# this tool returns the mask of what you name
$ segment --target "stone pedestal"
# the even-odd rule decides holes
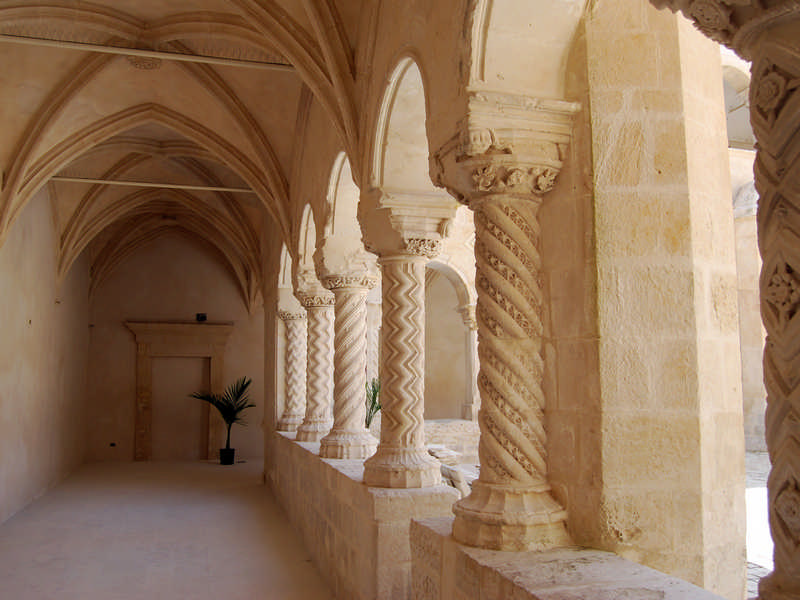
[[[285,404],[284,411],[276,426],[279,431],[295,431],[303,421],[305,412],[306,396],[307,331],[305,312],[279,311],[279,316],[284,324],[286,336],[285,334]]]
[[[365,429],[366,408],[365,403],[366,369],[366,295],[376,282],[375,277],[367,274],[353,275],[334,275],[326,277],[323,282],[335,295],[334,386],[334,421],[330,432],[320,442],[320,456],[326,458],[349,459],[365,459],[374,453],[378,441]]]
[[[324,289],[314,294],[299,294],[301,302],[306,309],[308,325],[307,330],[308,335],[307,348],[308,355],[307,370],[307,394],[306,413],[303,422],[297,429],[297,441],[318,441],[330,430],[332,422],[331,417],[331,407],[333,387],[333,345],[334,297]]]
[[[425,265],[428,259],[425,252],[409,253],[380,258],[383,273],[382,286],[383,297],[382,376],[381,400],[382,408],[381,440],[376,454],[365,463],[364,482],[371,486],[399,488],[428,487],[441,483],[440,464],[428,454],[425,444],[424,429],[424,328],[425,324],[424,295]]]

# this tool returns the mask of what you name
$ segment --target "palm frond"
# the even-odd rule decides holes
[[[255,407],[255,404],[249,402],[247,391],[252,381],[250,378],[242,377],[230,385],[223,394],[219,394],[195,392],[189,396],[209,403],[217,409],[224,422],[228,425],[236,423],[244,424],[242,412],[248,408]]]

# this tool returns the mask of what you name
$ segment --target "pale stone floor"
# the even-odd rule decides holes
[[[226,467],[204,463],[107,463],[84,466],[60,485],[0,526],[0,599],[29,600],[73,599],[90,600],[176,599],[277,600],[327,600],[333,598],[276,502],[261,482],[261,464],[253,462]],[[766,452],[748,452],[746,458],[748,598],[756,597],[758,580],[772,570],[772,544],[767,523],[766,477],[770,467]]]
[[[767,499],[766,482],[769,471],[769,459],[766,452],[746,452],[746,499],[747,521],[747,577],[748,581],[747,598],[755,598],[758,594],[757,587],[759,579],[768,574],[773,568],[772,556],[773,546],[769,531],[767,516]]]
[[[292,529],[285,515],[261,481],[261,461],[225,467],[207,463],[104,463],[84,466],[60,485],[0,526],[0,599],[7,600],[174,600],[327,600],[333,598]]]

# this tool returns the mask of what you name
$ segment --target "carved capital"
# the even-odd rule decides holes
[[[441,253],[442,245],[442,239],[418,238],[408,238],[404,240],[406,253],[424,257],[431,259],[437,256]]]
[[[306,319],[306,315],[305,311],[301,312],[296,312],[284,310],[279,310],[278,313],[279,318],[284,321],[297,320],[302,320]]]
[[[436,185],[446,188],[460,201],[468,204],[485,196],[499,194],[530,198],[538,197],[551,190],[562,167],[571,137],[573,116],[581,107],[575,103],[553,100],[542,100],[525,96],[485,91],[472,91],[469,96],[468,115],[460,121],[458,133],[430,158],[430,175]]]
[[[752,46],[764,31],[789,20],[800,17],[800,4],[795,0],[785,0],[767,3],[750,0],[649,0],[657,8],[668,8],[674,12],[680,12],[693,23],[705,36],[730,47],[746,60],[752,60]]]
[[[297,294],[298,299],[304,308],[308,308],[312,307],[333,306],[335,302],[335,298],[333,294],[324,289],[316,293],[307,293],[301,292]]]
[[[377,278],[374,274],[367,272],[355,273],[333,274],[323,277],[322,282],[327,289],[332,290],[346,288],[362,288],[371,289],[377,284]]]

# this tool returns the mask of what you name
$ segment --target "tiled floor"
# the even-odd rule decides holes
[[[261,464],[251,463],[226,467],[203,463],[107,463],[85,466],[67,480],[0,527],[0,598],[19,600],[169,600],[328,600],[332,597],[291,528],[285,516],[261,482]]]

